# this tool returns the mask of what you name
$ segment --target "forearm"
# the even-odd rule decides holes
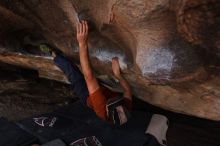
[[[132,100],[132,95],[130,86],[126,79],[121,75],[118,79],[122,88],[124,93],[124,97],[130,100]]]
[[[88,49],[88,45],[86,44],[80,44],[79,47],[80,47],[79,51],[80,57],[80,63],[82,68],[82,72],[83,72],[85,78],[87,79],[91,77],[93,77],[93,75],[90,65],[89,60]]]
[[[87,85],[88,89],[90,95],[94,93],[99,87],[99,85],[97,81],[97,80],[93,74],[90,64],[89,60],[88,45],[86,44],[79,44],[80,49],[79,53],[80,57],[80,62],[83,74]]]
[[[113,57],[115,58],[112,58],[112,70],[115,77],[119,80],[120,84],[123,89],[124,93],[124,97],[130,100],[132,100],[132,95],[130,86],[126,79],[125,79],[121,73],[120,66],[119,62],[117,57]]]

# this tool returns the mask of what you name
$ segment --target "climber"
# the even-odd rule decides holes
[[[73,64],[66,58],[62,55],[54,54],[54,61],[57,66],[65,73],[69,80],[74,91],[80,99],[83,104],[89,107],[94,110],[94,111],[98,117],[104,120],[109,121],[114,124],[121,125],[127,122],[127,121],[130,116],[129,112],[132,107],[132,95],[130,87],[128,83],[121,73],[119,63],[117,58],[112,58],[112,70],[115,77],[119,82],[124,92],[122,96],[118,93],[112,91],[100,85],[94,75],[92,69],[90,65],[88,49],[88,26],[87,21],[80,21],[77,26],[77,38],[79,45],[79,49],[80,63],[82,70],[82,74],[77,66]]]

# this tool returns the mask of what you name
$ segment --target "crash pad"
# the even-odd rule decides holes
[[[37,142],[37,138],[33,135],[25,131],[20,128],[15,124],[11,122],[10,122],[4,118],[0,118],[0,146],[30,146],[32,144]]]
[[[106,122],[99,119],[92,110],[84,106],[79,102],[76,102],[76,103],[60,109],[51,113],[41,115],[25,119],[18,122],[17,125],[23,129],[31,133],[37,137],[41,143],[45,143],[54,139],[58,138],[63,140],[67,145],[79,139],[87,137],[95,136],[99,140],[102,145],[107,146],[120,146],[124,145],[129,146],[142,146],[146,142],[147,138],[145,134],[145,131],[147,127],[152,115],[150,113],[138,111],[132,111],[132,117],[129,122],[122,126],[118,127],[113,126]]]

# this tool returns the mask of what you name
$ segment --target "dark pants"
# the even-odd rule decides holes
[[[57,55],[54,59],[54,63],[64,72],[71,84],[71,87],[75,93],[80,99],[83,105],[87,105],[87,98],[89,95],[88,89],[83,75],[80,71],[78,67],[70,62],[68,59],[61,55]]]

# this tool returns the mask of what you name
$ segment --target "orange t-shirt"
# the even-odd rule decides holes
[[[104,120],[108,120],[107,119],[106,104],[108,99],[113,98],[119,96],[119,93],[114,92],[104,87],[102,88],[100,88],[96,90],[93,94],[89,95],[89,97],[87,99],[87,105],[95,111],[96,115],[100,118]],[[132,106],[132,104],[131,100],[130,100],[126,98],[124,98],[125,100],[125,104],[128,109],[131,110]]]

